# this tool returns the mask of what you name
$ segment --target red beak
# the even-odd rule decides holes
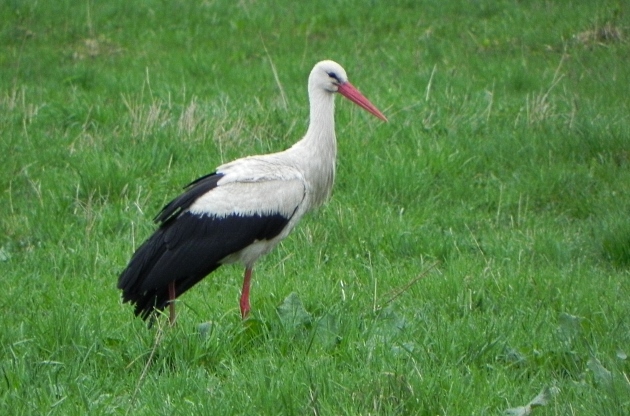
[[[358,105],[380,119],[387,122],[388,121],[386,117],[363,95],[349,82],[346,82],[338,86],[338,92],[345,97]]]

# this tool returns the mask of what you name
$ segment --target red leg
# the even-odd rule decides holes
[[[175,283],[174,281],[170,283],[169,284],[168,288],[169,292],[169,322],[172,326],[175,322],[176,317],[175,312],[175,302],[176,296]]]
[[[249,297],[252,272],[252,269],[248,267],[245,270],[242,291],[240,301],[240,307],[242,318],[245,319],[248,315],[251,308],[250,307]]]

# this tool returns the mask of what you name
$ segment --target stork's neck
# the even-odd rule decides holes
[[[303,141],[312,142],[312,145],[319,148],[330,146],[336,148],[334,110],[334,94],[320,89],[309,88],[310,113],[309,126]]]
[[[337,150],[335,133],[334,112],[334,94],[317,88],[309,88],[310,112],[310,118],[308,130],[303,139],[294,146],[294,150],[302,154],[298,158],[301,171],[310,186],[311,207],[319,206],[327,199],[333,186],[335,174],[335,163]]]

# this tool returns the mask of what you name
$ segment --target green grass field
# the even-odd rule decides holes
[[[15,415],[157,414],[390,415],[535,415],[626,415],[630,413],[630,6],[623,0],[493,1],[252,1],[6,1],[0,2],[0,230],[0,299],[4,320],[0,328],[0,413]],[[331,202],[305,219],[282,245],[257,264],[252,295],[252,318],[242,323],[238,309],[242,269],[223,267],[180,299],[178,326],[148,329],[121,300],[115,282],[134,250],[154,230],[153,215],[187,183],[231,158],[286,149],[306,131],[308,111],[306,79],[314,63],[326,58],[342,63],[354,84],[390,118],[386,124],[337,97],[338,177]]]

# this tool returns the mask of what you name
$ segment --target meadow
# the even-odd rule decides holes
[[[438,0],[240,1],[5,1],[0,2],[0,268],[3,323],[0,327],[0,413],[15,415],[155,414],[394,415],[630,415],[630,4],[621,0],[474,1]],[[301,138],[308,123],[306,80],[311,67],[322,58],[341,62],[352,81],[390,120],[385,124],[337,96],[336,118],[339,153],[336,187],[328,204],[305,218],[275,251],[257,263],[252,291],[252,317],[242,322],[237,305],[243,269],[233,266],[220,269],[178,300],[178,324],[171,329],[163,318],[150,330],[122,300],[115,284],[135,248],[156,229],[151,219],[186,184],[234,157],[283,150]]]

